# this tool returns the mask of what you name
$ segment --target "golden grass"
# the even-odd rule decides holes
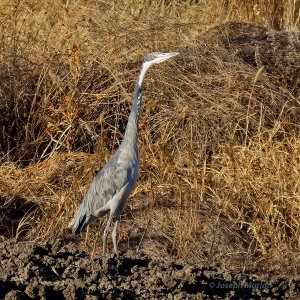
[[[267,27],[271,38],[276,39],[274,31],[291,32],[299,30],[299,5],[297,1],[265,1],[258,7],[255,1],[143,1],[89,1],[47,2],[18,0],[11,2],[1,2],[0,25],[0,159],[0,196],[8,201],[17,195],[38,205],[41,214],[32,214],[19,223],[16,234],[19,238],[22,234],[22,225],[28,231],[28,222],[33,224],[26,238],[42,238],[65,234],[85,191],[94,175],[109,158],[122,139],[130,108],[135,79],[144,55],[151,51],[178,51],[182,54],[170,63],[161,65],[150,71],[145,82],[143,108],[140,125],[140,177],[136,188],[126,207],[120,230],[120,248],[142,250],[155,257],[168,256],[206,264],[221,264],[225,267],[246,270],[285,271],[299,273],[299,222],[300,218],[299,177],[299,94],[295,85],[288,84],[276,73],[272,74],[257,62],[256,66],[248,64],[238,55],[240,48],[224,47],[227,36],[226,22],[253,22]],[[99,220],[80,241],[80,245],[92,253],[101,251],[100,243],[104,221]],[[289,47],[297,45],[296,34]],[[271,55],[278,56],[274,45]]]

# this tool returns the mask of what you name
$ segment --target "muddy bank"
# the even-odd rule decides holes
[[[271,299],[275,298],[300,299],[300,284],[298,278],[283,278],[265,275],[253,275],[239,274],[215,268],[209,268],[177,262],[153,260],[142,253],[125,253],[118,258],[114,256],[109,256],[105,259],[98,257],[92,258],[85,253],[78,250],[73,242],[68,242],[58,238],[53,242],[47,242],[40,244],[26,242],[17,244],[13,241],[7,241],[0,244],[0,262],[1,266],[0,281],[0,299],[116,299],[120,298],[127,299],[135,299],[139,298],[150,299],[226,299]]]

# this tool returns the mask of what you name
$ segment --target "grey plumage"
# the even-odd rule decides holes
[[[135,185],[138,175],[139,162],[138,155],[138,124],[140,115],[140,111],[142,99],[142,85],[144,77],[149,67],[154,64],[160,63],[178,54],[177,52],[163,53],[155,52],[148,54],[144,60],[142,67],[137,80],[132,108],[128,121],[124,137],[120,146],[112,158],[98,173],[90,185],[74,218],[72,230],[73,233],[79,233],[97,217],[100,217],[109,212],[109,218],[103,236],[103,255],[105,255],[106,242],[108,231],[112,221],[113,217],[117,217],[112,234],[114,250],[117,255],[117,244],[116,242],[117,228],[124,205]]]

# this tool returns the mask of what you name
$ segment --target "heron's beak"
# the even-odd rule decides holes
[[[170,58],[174,56],[176,56],[180,54],[179,52],[170,52],[165,54]]]
[[[157,63],[160,63],[169,59],[180,54],[179,52],[171,52],[167,53],[163,53],[163,56],[161,56],[160,61]]]

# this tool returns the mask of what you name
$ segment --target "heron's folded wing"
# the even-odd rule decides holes
[[[120,169],[116,161],[112,161],[103,167],[93,180],[84,197],[83,202],[86,207],[88,214],[93,214],[97,210],[103,206],[110,200],[114,197],[114,195],[120,191],[125,184],[126,172],[127,171]]]

